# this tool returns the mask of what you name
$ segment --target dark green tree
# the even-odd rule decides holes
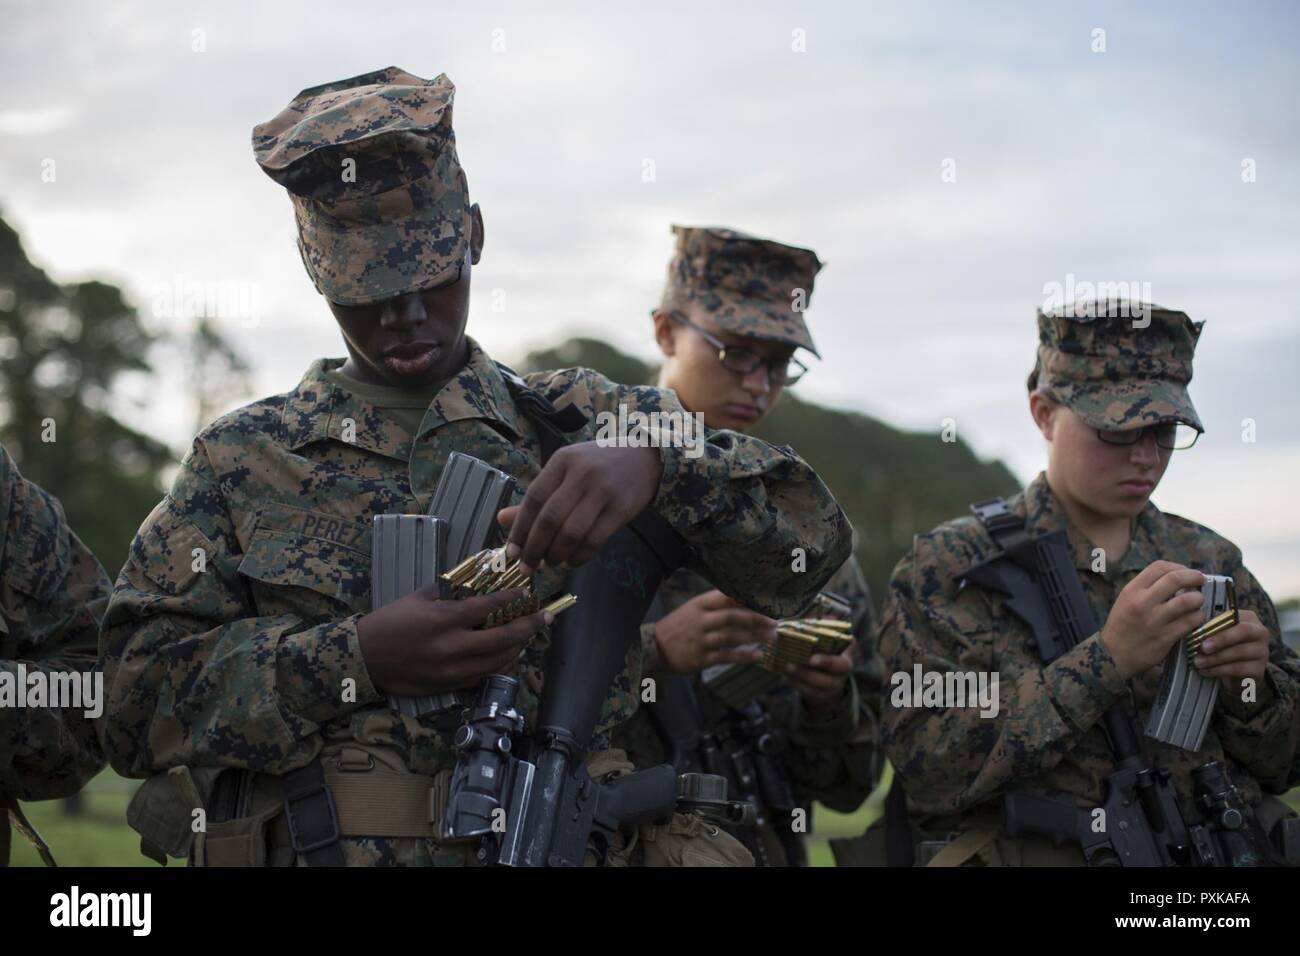
[[[152,375],[148,355],[155,342],[119,288],[96,280],[61,286],[27,258],[16,231],[0,218],[0,437],[25,475],[60,499],[71,526],[101,561],[111,578],[117,575],[138,525],[163,495],[160,474],[176,457],[165,443],[120,419],[123,410],[112,408],[115,384],[127,373]]]
[[[246,361],[220,333],[212,320],[205,317],[199,319],[189,339],[185,359],[189,372],[187,382],[191,385],[196,404],[195,429],[196,434],[234,401],[247,396],[251,389],[251,370]]]

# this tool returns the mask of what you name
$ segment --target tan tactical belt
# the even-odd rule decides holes
[[[366,836],[435,838],[445,809],[451,772],[446,770],[433,777],[393,769],[391,764],[376,758],[374,748],[363,749],[349,746],[322,760],[326,781],[333,792],[342,836]]]
[[[436,839],[446,803],[450,769],[431,776],[408,772],[394,750],[353,743],[323,752],[320,763],[337,812],[340,837],[356,837]],[[291,866],[295,857],[288,823],[276,778],[257,775],[267,781],[259,786],[248,815],[234,820],[210,823],[194,847],[194,863],[209,866]]]

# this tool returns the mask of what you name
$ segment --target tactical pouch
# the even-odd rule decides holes
[[[262,867],[268,865],[268,830],[273,822],[283,811],[282,803],[275,802],[252,814],[226,821],[208,823],[206,832],[199,834],[194,849],[192,864],[196,866],[223,867]]]
[[[828,841],[830,849],[837,867],[883,867],[888,865],[886,845],[886,829],[883,817],[870,825],[861,836],[849,838],[835,838]]]
[[[1300,866],[1300,818],[1293,815],[1278,822],[1270,835],[1274,845],[1281,858],[1283,863],[1289,866]]]
[[[1278,854],[1279,862],[1289,866],[1300,865],[1300,816],[1278,797],[1265,793],[1255,811],[1258,822],[1268,836],[1273,848]]]
[[[961,865],[988,848],[989,841],[983,841],[970,852],[960,856],[956,863],[951,862],[955,855],[963,854],[963,848],[959,846],[952,850],[947,849],[956,843],[957,834],[949,832],[945,834],[927,833],[913,826],[906,835],[911,844],[911,851],[906,861],[890,859],[887,817],[882,815],[871,824],[862,835],[852,838],[830,839],[829,845],[837,867],[936,866]],[[939,864],[931,862],[940,857]]]
[[[127,809],[127,822],[141,837],[141,853],[166,866],[167,857],[182,858],[189,856],[197,835],[194,828],[194,810],[203,809],[206,813],[216,779],[226,768],[199,768],[177,767],[165,773],[152,776],[138,788]]]
[[[675,813],[667,825],[642,825],[639,829],[642,863],[645,867],[754,867],[754,857],[737,839],[724,830],[695,813]]]

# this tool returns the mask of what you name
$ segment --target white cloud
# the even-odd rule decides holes
[[[260,330],[231,330],[256,363],[262,393],[289,389],[313,356],[340,353],[336,330],[298,262],[288,200],[253,164],[249,132],[307,86],[395,63],[424,76],[445,70],[457,84],[457,145],[487,222],[487,250],[476,275],[470,332],[505,358],[581,331],[651,357],[646,310],[656,302],[670,245],[668,222],[726,224],[814,247],[826,263],[808,316],[824,356],[799,392],[926,430],[956,410],[960,429],[982,455],[1002,455],[1023,478],[1034,472],[1043,452],[1024,410],[1023,378],[1033,361],[1033,316],[1046,280],[1148,280],[1156,300],[1209,320],[1192,392],[1214,435],[1235,435],[1241,416],[1257,417],[1270,466],[1236,441],[1197,447],[1198,462],[1214,462],[1215,484],[1171,478],[1161,493],[1238,541],[1262,578],[1282,594],[1300,593],[1300,516],[1285,485],[1296,476],[1295,366],[1300,360],[1300,307],[1292,294],[1300,251],[1300,181],[1293,175],[1300,142],[1300,62],[1290,41],[1300,16],[1288,3],[1254,5],[1249,15],[1217,5],[1099,3],[1081,7],[946,3],[568,4],[544,10],[520,1],[475,8],[440,4],[90,5],[53,2],[21,7],[0,42],[0,130],[14,132],[0,152],[0,201],[34,257],[62,279],[102,274],[125,283],[138,300],[171,276],[257,283],[268,313]],[[149,413],[178,446],[188,441],[186,415],[161,393]],[[1107,28],[1107,53],[1089,52],[1092,27]],[[58,159],[58,183],[40,181],[41,158]],[[507,290],[508,312],[489,311],[490,289]],[[957,182],[940,182],[940,161],[957,160]],[[1241,158],[1256,159],[1257,181],[1241,182]],[[790,50],[792,29],[806,30],[807,53]],[[206,53],[191,51],[192,29],[206,30]],[[656,182],[641,182],[641,161],[655,159]],[[506,53],[491,52],[496,28],[505,30]],[[1227,497],[1249,507],[1224,511]]]

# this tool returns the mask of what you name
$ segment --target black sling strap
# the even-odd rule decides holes
[[[333,794],[325,780],[322,763],[318,755],[310,764],[282,775],[285,814],[293,849],[308,866],[345,866],[344,850],[340,842],[341,830]]]
[[[558,409],[542,394],[528,386],[518,374],[500,362],[495,362],[496,366],[506,383],[509,392],[520,410],[538,429],[544,465],[559,448],[571,443],[566,434],[579,431],[588,423],[588,417],[575,405],[571,404]]]
[[[1009,556],[1032,539],[1023,519],[1011,512],[1004,498],[997,497],[971,504],[971,510],[992,537],[996,545]]]
[[[964,583],[973,583],[1004,596],[1006,608],[1029,626],[1034,636],[1042,662],[1047,665],[1096,629],[1096,622],[1089,608],[1081,581],[1073,571],[1064,576],[1054,571],[1047,573],[1045,567],[1053,564],[1052,554],[1056,555],[1062,566],[1069,564],[1066,534],[1062,529],[1035,539],[1023,520],[1012,513],[1003,499],[995,498],[970,505],[999,550],[987,560],[970,568],[961,575]]]
[[[886,864],[891,867],[911,867],[915,865],[915,836],[907,814],[906,795],[896,770],[892,783],[885,800],[885,842]]]

